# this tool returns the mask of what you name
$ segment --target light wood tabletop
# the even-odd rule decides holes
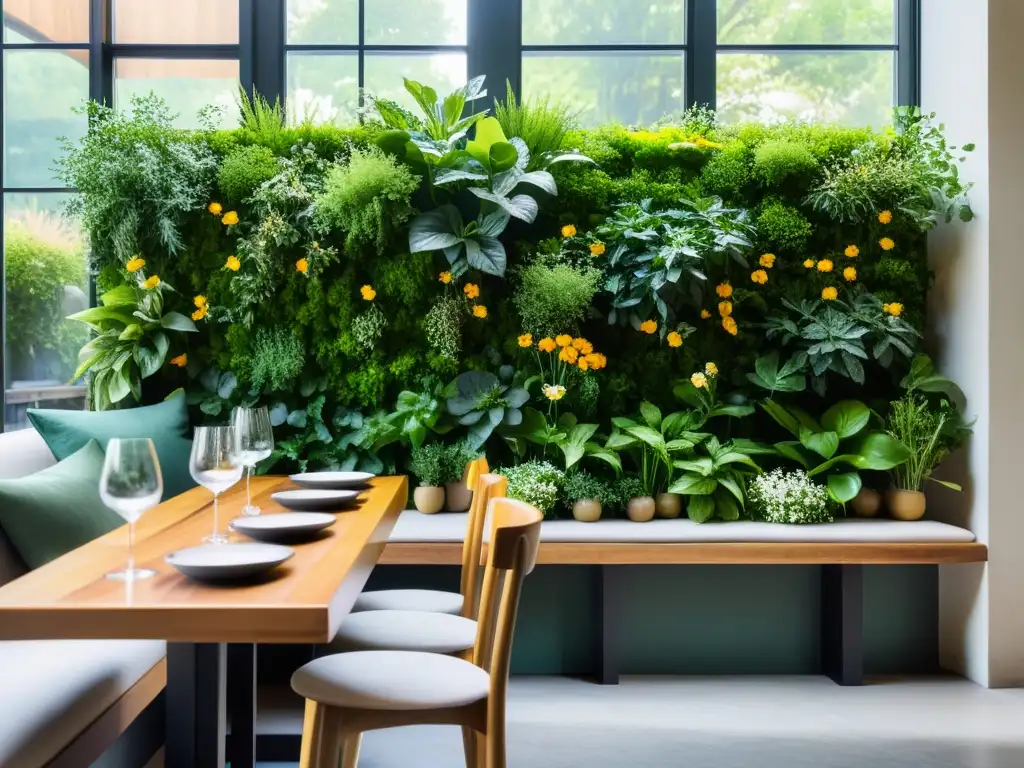
[[[164,561],[165,554],[198,544],[212,529],[212,495],[204,488],[195,488],[148,511],[136,525],[135,555],[137,567],[156,569],[157,576],[130,585],[107,579],[106,574],[124,567],[127,555],[127,526],[117,529],[49,563],[0,588],[0,640],[29,639],[155,639],[196,643],[324,643],[330,640],[357,597],[380,556],[407,497],[406,477],[376,477],[353,509],[337,513],[337,522],[313,542],[293,545],[295,556],[259,581],[238,585],[207,585],[185,578]],[[268,514],[286,511],[270,498],[271,493],[291,487],[289,479],[278,477],[257,477],[252,480],[254,501]],[[243,483],[221,496],[221,527],[237,516],[246,499]],[[249,540],[238,534],[231,534],[235,541]]]

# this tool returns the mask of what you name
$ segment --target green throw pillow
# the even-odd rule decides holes
[[[99,482],[104,462],[104,453],[96,440],[90,440],[80,449],[54,466],[22,478],[0,480],[0,525],[27,566],[36,568],[124,524],[124,520],[102,503],[99,493]]]
[[[28,409],[28,418],[59,462],[81,449],[90,439],[95,439],[104,450],[110,438],[148,437],[153,440],[162,470],[165,500],[183,493],[196,485],[189,474],[189,458],[192,441],[185,438],[189,427],[185,393],[179,393],[156,405],[128,409],[97,412],[41,409]]]

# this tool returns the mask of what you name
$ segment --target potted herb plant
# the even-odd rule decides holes
[[[634,476],[624,476],[617,481],[615,488],[615,494],[619,504],[623,507],[629,520],[640,523],[648,522],[654,518],[656,511],[655,499],[649,495],[641,478]]]
[[[515,466],[501,468],[496,471],[505,476],[508,481],[506,493],[508,497],[522,501],[535,507],[547,517],[552,516],[558,503],[565,480],[565,473],[547,461],[528,461]]]
[[[573,472],[567,475],[564,485],[563,492],[564,497],[571,506],[573,516],[577,521],[590,523],[598,521],[601,517],[603,504],[613,503],[616,497],[614,490],[607,482],[583,470]]]
[[[439,442],[420,446],[412,451],[409,468],[420,484],[414,489],[413,497],[415,507],[420,513],[431,514],[439,512],[445,505],[445,490],[444,486],[447,476],[446,460],[448,448]]]
[[[460,512],[468,510],[472,501],[472,491],[466,484],[469,463],[478,457],[478,452],[473,449],[467,441],[460,442],[446,446],[442,461],[443,472],[441,478],[445,486],[446,510],[450,512]]]

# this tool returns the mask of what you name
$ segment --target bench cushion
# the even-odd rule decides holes
[[[165,656],[166,646],[163,641],[12,641],[0,642],[0,726],[0,766],[42,766],[51,760]]]
[[[30,475],[54,465],[56,461],[43,439],[33,428],[0,433],[0,479],[15,479]],[[2,529],[0,527],[0,586],[26,573],[27,568]]]
[[[975,541],[974,534],[965,529],[931,520],[908,522],[880,519],[849,518],[829,524],[801,525],[778,524],[748,521],[697,524],[687,519],[657,520],[646,523],[636,523],[626,520],[604,520],[594,523],[581,523],[574,520],[550,520],[543,523],[541,529],[541,542],[567,543],[602,542],[675,543],[753,542],[860,543],[966,543]],[[389,540],[393,543],[440,543],[463,542],[468,516],[464,513],[425,515],[413,510],[402,512]],[[485,540],[489,533],[489,524],[485,529]]]

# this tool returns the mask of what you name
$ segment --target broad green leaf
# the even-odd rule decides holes
[[[470,187],[469,191],[478,197],[493,203],[508,213],[512,217],[531,224],[539,213],[539,206],[536,200],[529,195],[522,194],[509,198],[478,187]]]
[[[133,353],[140,370],[140,374],[141,378],[147,378],[157,373],[163,364],[164,358],[153,346],[144,343],[137,346]]]
[[[489,147],[489,168],[493,174],[504,172],[514,167],[518,159],[518,153],[514,145],[508,142],[496,142]]]
[[[731,464],[743,464],[760,471],[760,467],[748,455],[734,451],[730,451],[721,454],[714,459],[715,466],[725,466]]]
[[[731,442],[732,448],[750,456],[765,455],[777,455],[776,449],[772,446],[764,444],[745,438],[734,438]]]
[[[506,269],[506,253],[503,245],[497,238],[481,236],[464,240],[469,265],[485,273],[503,277]]]
[[[685,470],[685,471],[698,473],[703,476],[709,476],[714,470],[714,465],[713,460],[709,457],[700,457],[695,459],[685,460],[678,460],[673,463],[674,468]]]
[[[716,506],[713,498],[709,495],[691,496],[687,505],[687,514],[690,520],[696,523],[703,523],[710,519],[714,515]]]
[[[474,139],[468,142],[466,146],[467,151],[479,162],[485,167],[491,169],[492,173],[496,172],[491,166],[491,158],[490,151],[493,145],[500,143],[508,144],[508,141],[498,121],[493,117],[486,117],[476,122]],[[512,167],[516,161],[514,157],[512,163],[507,167]],[[515,153],[514,147],[508,145],[511,149]]]
[[[662,415],[660,409],[653,404],[647,401],[643,401],[639,408],[641,416],[648,426],[655,429],[660,429],[662,425]]]
[[[761,408],[781,426],[796,437],[799,437],[800,431],[800,422],[785,408],[771,399],[761,402]]]
[[[621,459],[617,454],[602,447],[595,443],[586,443],[585,450],[586,455],[605,462],[614,468],[617,473],[621,473],[622,469]]]
[[[740,516],[740,509],[735,499],[732,495],[721,488],[719,488],[713,496],[716,508],[716,513],[721,520],[729,522],[738,520]]]
[[[598,424],[577,424],[570,429],[567,436],[567,441],[572,444],[583,445],[589,441],[596,432],[598,428]]]
[[[840,503],[844,504],[852,500],[860,491],[862,484],[860,476],[857,472],[850,472],[841,474],[829,475],[827,479],[827,488],[831,497]]]
[[[854,400],[842,400],[831,407],[822,415],[821,424],[825,429],[836,433],[839,439],[845,439],[858,433],[868,425],[870,418],[870,410],[864,403]]]
[[[692,450],[695,446],[697,444],[690,440],[682,438],[677,438],[666,443],[665,448],[668,453],[675,453]]]
[[[752,405],[719,405],[712,409],[708,414],[709,417],[726,416],[737,418],[742,418],[752,414],[756,411]]]
[[[801,427],[800,432],[800,442],[806,448],[816,453],[826,460],[832,458],[838,449],[839,445],[839,437],[835,432],[829,431],[819,432],[815,433],[805,427]]]
[[[107,389],[107,396],[111,404],[117,403],[126,398],[131,393],[132,389],[129,379],[130,373],[128,369],[123,369],[112,373],[108,380]]]
[[[806,470],[810,470],[818,460],[817,456],[813,455],[803,447],[800,443],[793,441],[777,442],[774,447],[778,454],[797,463]]]
[[[92,325],[97,325],[106,321],[111,321],[119,323],[125,326],[135,324],[136,319],[133,313],[127,310],[103,306],[98,306],[70,315],[68,319]]]
[[[578,444],[566,442],[560,442],[559,447],[564,454],[565,462],[565,469],[568,470],[581,460],[585,454],[585,449],[583,444]]]
[[[511,215],[504,209],[502,208],[483,217],[478,223],[478,234],[481,236],[496,237],[504,231],[508,224]]]
[[[103,307],[112,308],[130,306],[135,306],[138,302],[138,290],[133,286],[128,284],[124,284],[106,292],[100,296],[100,301]]]
[[[910,458],[910,452],[903,444],[884,433],[876,432],[864,436],[851,445],[844,454],[834,457],[808,472],[809,477],[819,475],[839,464],[847,464],[861,470],[889,470],[904,463]]]
[[[639,426],[630,428],[626,430],[629,434],[637,438],[653,448],[660,450],[665,450],[665,442],[662,434],[658,431],[646,426]]]
[[[548,171],[532,171],[523,174],[517,179],[517,184],[529,184],[538,188],[550,195],[555,196],[558,194],[557,185],[553,176]]]
[[[606,442],[605,448],[612,450],[620,450],[632,447],[638,444],[639,440],[628,434],[619,432],[615,432],[610,436]]]
[[[485,172],[481,171],[480,172],[462,169],[446,169],[438,172],[434,177],[433,182],[435,186],[439,186],[462,181],[486,182],[490,179]]]
[[[692,428],[699,417],[693,411],[679,411],[668,415],[662,420],[661,429],[666,438],[670,440],[680,437],[682,433]]]
[[[161,326],[169,330],[173,330],[185,332],[197,332],[197,328],[192,320],[181,313],[175,312],[169,312],[162,317],[161,322]]]
[[[718,481],[713,478],[694,474],[686,474],[677,479],[669,488],[667,492],[685,495],[708,495],[713,493],[718,486]]]
[[[741,507],[745,507],[745,496],[742,488],[735,478],[726,474],[724,474],[718,478],[719,484],[735,497]]]
[[[463,227],[461,215],[456,207],[452,205],[444,205],[436,209],[419,215],[410,223],[409,238],[409,248],[411,253],[427,252],[447,248],[461,243]]]
[[[125,329],[119,334],[118,339],[120,341],[134,341],[139,339],[143,334],[143,330],[140,324],[133,323],[125,327]]]

